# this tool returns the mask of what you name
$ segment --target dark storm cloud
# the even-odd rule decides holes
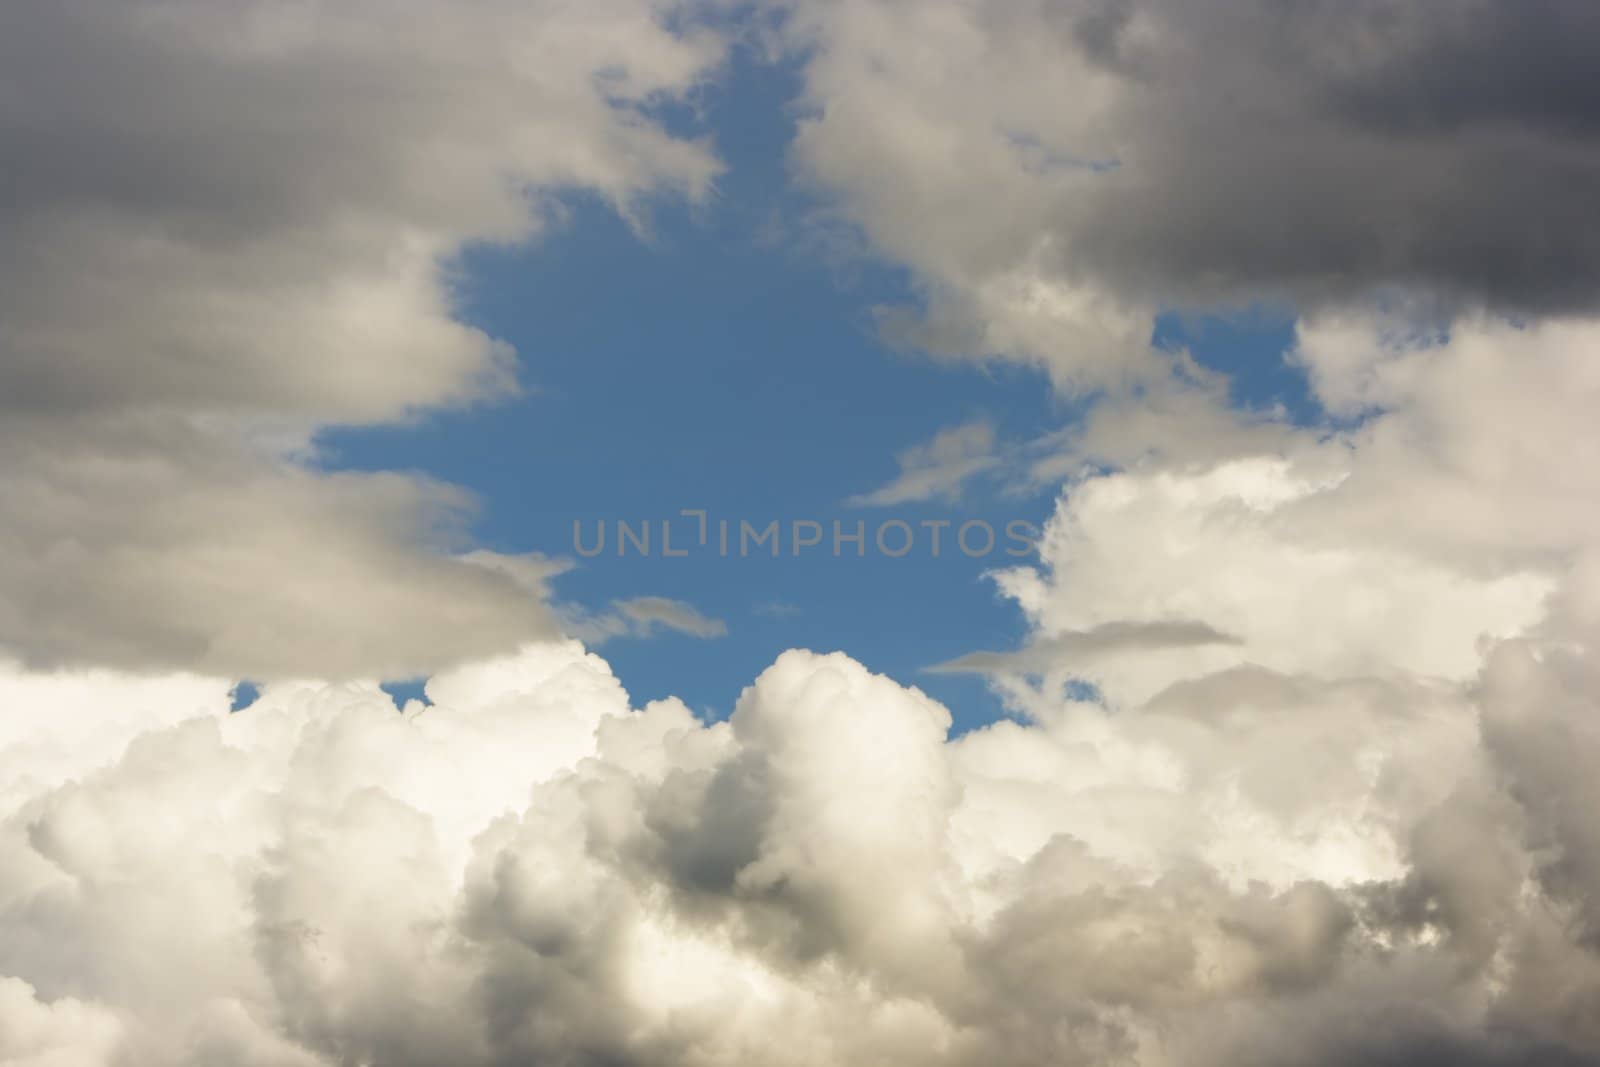
[[[928,285],[935,322],[978,304],[990,327],[961,345],[1006,354],[1043,345],[993,307],[1005,285],[1032,277],[1135,307],[1284,300],[1308,310],[1404,291],[1408,298],[1536,315],[1600,308],[1600,218],[1592,208],[1600,181],[1600,90],[1590,68],[1600,48],[1600,9],[1584,0],[1447,0],[1025,0],[928,6],[844,0],[793,6],[792,46],[812,58],[796,158],[881,254],[915,268]]]
[[[1232,0],[1127,0],[1090,6],[1066,20],[1071,44],[1125,83],[1117,119],[1125,152],[1102,186],[1064,210],[1063,228],[1069,265],[1181,299],[1244,298],[1270,292],[1307,302],[1356,298],[1396,286],[1516,312],[1585,310],[1600,303],[1600,216],[1592,209],[1600,178],[1600,81],[1592,76],[1593,57],[1600,52],[1600,7],[1578,0],[1437,3]]]

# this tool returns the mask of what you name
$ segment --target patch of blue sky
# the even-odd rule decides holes
[[[904,272],[857,258],[837,259],[819,252],[804,222],[812,206],[789,183],[783,155],[792,133],[793,72],[740,59],[697,109],[729,167],[707,206],[653,203],[643,239],[604,205],[585,197],[568,198],[565,222],[529,248],[475,248],[460,264],[463,317],[517,347],[527,391],[512,401],[462,412],[436,414],[408,426],[331,432],[322,441],[326,463],[346,469],[414,469],[471,489],[483,504],[473,535],[490,549],[574,557],[573,524],[676,520],[685,507],[752,523],[811,521],[873,532],[883,520],[985,520],[1000,534],[1014,517],[1042,521],[1050,500],[1006,497],[986,486],[973,501],[861,510],[844,502],[895,477],[897,452],[986,411],[1006,438],[1029,438],[1053,425],[1059,416],[1044,380],[1028,370],[941,365],[891,353],[874,336],[870,307],[914,300]],[[637,701],[676,694],[704,714],[726,715],[737,696],[728,679],[751,679],[786,647],[837,648],[947,701],[965,726],[992,718],[1000,709],[979,680],[924,675],[923,668],[976,647],[1006,646],[1021,639],[1022,622],[983,573],[1014,562],[999,550],[975,560],[948,546],[935,558],[926,539],[902,559],[825,545],[793,555],[787,535],[780,558],[696,552],[686,559],[604,553],[556,580],[557,596],[600,613],[612,602],[645,595],[681,599],[728,625],[728,636],[706,640],[663,632],[646,640],[616,637],[602,648]]]
[[[873,669],[923,688],[951,708],[959,731],[993,720],[1003,709],[980,678],[926,673],[926,668],[977,649],[1015,647],[1024,638],[1025,622],[985,573],[1020,562],[1005,555],[1004,526],[1015,519],[1041,523],[1054,506],[1050,492],[1020,493],[979,477],[964,496],[867,509],[845,503],[896,478],[896,454],[952,426],[987,417],[1001,441],[1028,441],[1058,428],[1071,416],[1038,373],[1019,367],[936,362],[894,353],[875,335],[871,308],[917,301],[905,272],[858,255],[833,256],[807,222],[816,206],[790,181],[785,154],[793,133],[796,71],[738,51],[723,77],[669,117],[680,133],[709,135],[728,168],[708,204],[651,203],[642,235],[593,197],[569,197],[563,222],[531,246],[473,248],[459,263],[461,315],[517,349],[526,391],[514,399],[466,411],[434,414],[410,425],[329,432],[322,441],[325,464],[349,470],[417,470],[474,491],[483,505],[471,533],[486,548],[573,558],[578,565],[554,581],[558,599],[600,614],[616,601],[645,596],[679,599],[728,625],[727,636],[705,639],[658,630],[651,638],[614,637],[601,648],[637,703],[675,694],[707,717],[726,716],[746,683],[787,647],[845,651]],[[1282,365],[1291,318],[1169,316],[1155,330],[1158,343],[1187,344],[1201,362],[1238,374],[1240,403],[1280,402],[1309,418],[1303,383]],[[693,550],[685,557],[615,552],[578,559],[573,523],[592,534],[599,524],[675,521],[674,545],[693,528],[682,509],[705,509],[712,518],[783,527],[782,553]],[[955,528],[973,520],[988,524],[1000,537],[996,549],[975,559],[949,543]],[[920,535],[912,552],[890,559],[872,543],[880,522],[904,521]],[[830,542],[836,520],[849,533],[862,521],[869,537],[864,556],[847,542],[836,556]],[[819,522],[825,543],[793,554],[793,522]],[[942,552],[935,557],[923,521],[950,521]]]
[[[1265,412],[1277,410],[1295,424],[1305,426],[1323,424],[1327,417],[1312,391],[1305,369],[1289,358],[1295,343],[1296,314],[1283,306],[1253,305],[1241,309],[1168,311],[1157,317],[1152,340],[1157,347],[1170,350],[1186,348],[1200,365],[1229,375],[1230,402],[1244,408]]]

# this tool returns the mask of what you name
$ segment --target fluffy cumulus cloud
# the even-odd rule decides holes
[[[22,1064],[728,1064],[1600,1063],[1600,960],[1592,944],[1600,882],[1591,764],[1600,754],[1592,664],[1566,647],[1521,639],[1499,644],[1469,685],[1374,677],[1326,683],[1258,666],[1213,671],[1121,711],[1063,700],[952,741],[945,708],[839,654],[786,653],[745,691],[729,721],[708,726],[674,700],[633,709],[604,662],[571,643],[545,644],[438,676],[403,710],[371,685],[278,683],[232,714],[225,686],[196,678],[140,682],[120,676],[6,676],[7,727],[26,721],[28,743],[0,765],[0,1061]]]
[[[72,0],[57,4],[10,4],[0,14],[0,136],[7,160],[0,186],[0,484],[8,505],[0,515],[0,644],[31,662],[194,668],[248,676],[405,675],[555,631],[530,584],[514,577],[529,561],[463,560],[466,500],[449,488],[398,475],[318,477],[306,462],[319,426],[398,420],[423,409],[493,397],[516,384],[507,347],[454,318],[451,259],[470,243],[534,237],[566,190],[592,191],[637,220],[651,194],[701,195],[717,166],[705,145],[672,138],[650,117],[649,104],[688,92],[720,58],[722,43],[667,2],[608,0],[592,3],[423,3],[399,17],[387,4]]]

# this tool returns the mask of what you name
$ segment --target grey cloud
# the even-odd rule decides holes
[[[1039,0],[1007,5],[956,4],[935,11],[885,3],[797,5],[796,44],[815,49],[808,91],[818,111],[803,122],[797,157],[884,254],[921,270],[934,300],[933,321],[1011,272],[1039,272],[1063,284],[1107,289],[1136,305],[1289,300],[1307,307],[1405,290],[1445,302],[1522,313],[1570,312],[1600,307],[1600,229],[1588,193],[1600,179],[1600,98],[1589,69],[1600,40],[1600,13],[1579,0],[1418,4],[1397,0],[1198,0]]]
[[[403,677],[492,649],[507,651],[520,639],[556,630],[536,582],[513,580],[487,557],[462,558],[470,499],[452,488],[407,476],[379,474],[318,475],[267,459],[236,443],[159,420],[11,419],[0,432],[0,488],[6,501],[0,523],[15,546],[0,561],[0,641],[37,667],[90,663],[133,669],[169,663],[226,676],[263,678],[304,673],[313,667],[332,676]]]
[[[890,483],[869,492],[850,497],[845,503],[859,507],[881,507],[937,499],[953,502],[959,500],[968,482],[1000,466],[993,425],[985,420],[978,420],[939,431],[930,441],[904,450],[897,458],[901,471]]]
[[[593,613],[570,607],[564,613],[563,630],[594,646],[614,638],[625,637],[649,638],[663,631],[704,639],[726,636],[728,629],[724,621],[706,616],[693,605],[681,600],[656,596],[642,596],[613,602],[609,610]]]
[[[1125,621],[1106,623],[1084,631],[1059,634],[1034,640],[1023,649],[1011,651],[981,651],[966,654],[928,669],[938,673],[993,674],[1007,672],[1041,675],[1054,670],[1069,670],[1076,664],[1113,654],[1169,649],[1241,644],[1239,639],[1219,631],[1208,624],[1194,621],[1174,620],[1149,622]]]
[[[705,30],[668,31],[672,2],[605,0],[592,4],[425,3],[397,19],[389,6],[69,0],[0,9],[0,401],[4,502],[0,507],[0,646],[32,663],[196,669],[245,677],[414,675],[554,632],[555,620],[512,567],[462,560],[469,502],[462,493],[409,476],[316,474],[316,432],[327,425],[379,423],[504,395],[517,387],[515,356],[505,345],[456,320],[449,261],[470,241],[521,241],[537,235],[562,190],[590,189],[635,221],[652,195],[703,193],[717,165],[702,146],[675,139],[640,113],[643,100],[688,91],[720,57],[721,41]]]
[[[1419,5],[1383,0],[1285,5],[1211,0],[1199,3],[1133,3],[1134,17],[1158,25],[1148,50],[1133,44],[1140,65],[1125,119],[1133,144],[1128,165],[1101,193],[1091,193],[1077,233],[1086,263],[1103,263],[1114,276],[1145,280],[1177,296],[1246,298],[1275,291],[1306,303],[1364,297],[1377,288],[1397,286],[1513,312],[1593,309],[1600,298],[1600,231],[1582,193],[1600,177],[1600,96],[1585,71],[1600,40],[1600,12],[1565,0]]]
[[[707,617],[692,605],[679,600],[661,597],[640,597],[619,602],[616,607],[624,617],[647,632],[657,627],[691,636],[705,638],[724,636],[727,632],[727,625],[720,620]]]
[[[1485,670],[1483,730],[1486,744],[1497,765],[1509,779],[1533,840],[1540,845],[1537,874],[1548,892],[1569,902],[1573,908],[1572,933],[1590,947],[1600,946],[1600,825],[1592,815],[1600,804],[1600,784],[1592,770],[1600,755],[1600,730],[1593,717],[1594,695],[1600,688],[1600,675],[1586,658],[1566,648],[1546,649],[1520,644],[1500,648]]]

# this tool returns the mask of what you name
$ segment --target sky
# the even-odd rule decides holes
[[[916,680],[980,721],[1004,712],[977,680],[922,676],[922,670],[975,647],[1015,643],[1022,621],[983,574],[1016,562],[1003,548],[971,559],[953,543],[957,527],[976,518],[992,525],[1004,547],[1004,525],[1014,519],[1040,526],[1049,512],[1049,492],[987,483],[957,497],[868,509],[849,503],[896,477],[896,455],[948,428],[980,423],[1017,442],[1043,436],[1072,415],[1036,372],[1014,367],[942,366],[891,349],[874,336],[872,306],[916,299],[904,271],[882,261],[848,261],[795,244],[813,198],[791,189],[785,175],[796,75],[791,66],[773,69],[740,50],[723,76],[696,98],[696,118],[678,120],[684,135],[711,137],[726,168],[706,205],[652,204],[642,232],[590,197],[574,196],[556,230],[529,247],[468,249],[455,281],[463,318],[517,348],[525,392],[486,409],[428,417],[418,425],[337,431],[323,437],[321,462],[329,469],[416,470],[470,489],[480,501],[472,538],[495,551],[565,557],[575,568],[552,583],[556,595],[590,615],[604,613],[613,601],[651,595],[679,600],[726,624],[728,632],[711,641],[674,633],[607,641],[607,657],[638,699],[678,696],[709,714],[725,718],[744,683],[787,647],[853,648],[873,668]],[[893,559],[876,551],[877,526],[891,519],[951,521],[950,546],[934,556],[928,531],[922,549]],[[698,541],[698,520],[683,509],[704,509],[713,532],[707,550],[679,559],[662,556],[660,523],[673,522],[677,548]],[[740,554],[739,522],[762,528],[777,519],[786,535],[777,560],[764,548]],[[651,555],[617,556],[618,521],[657,530]],[[824,544],[794,556],[790,535],[796,520],[822,523]],[[833,556],[833,522],[848,534],[867,522],[869,559],[848,542]],[[607,550],[590,559],[576,551],[574,522],[591,550],[603,528]],[[714,530],[724,518],[733,524],[730,554],[722,556]],[[774,376],[774,362],[794,369]]]
[[[927,1067],[1536,1067],[1600,1064],[1600,790],[1600,429],[1600,104],[1591,74],[1600,10],[1580,0],[1016,0],[416,0],[401,19],[383,0],[70,0],[0,9],[0,1067],[511,1067]]]
[[[914,283],[894,263],[806,247],[803,228],[817,201],[788,180],[798,74],[792,62],[772,65],[744,45],[672,126],[683,135],[710,137],[725,168],[707,205],[652,204],[643,231],[587,196],[573,195],[555,231],[530,246],[465,249],[454,282],[461,319],[516,347],[525,392],[484,409],[430,416],[408,425],[333,431],[322,435],[320,461],[327,470],[415,470],[471,490],[478,502],[472,538],[501,553],[539,552],[575,565],[553,588],[575,611],[601,615],[614,602],[645,596],[676,599],[727,625],[714,641],[670,632],[608,642],[605,655],[637,699],[677,696],[711,717],[726,717],[743,683],[787,647],[846,649],[872,668],[910,681],[948,703],[963,730],[1005,714],[1004,704],[978,679],[927,670],[968,651],[1018,643],[1023,619],[986,575],[1017,563],[1007,523],[1039,529],[1050,513],[1052,490],[1000,472],[948,493],[866,509],[853,501],[895,480],[897,455],[947,430],[981,426],[1017,450],[1071,425],[1083,403],[1054,394],[1040,371],[1001,364],[937,364],[883,343],[874,330],[872,307],[918,300]],[[1213,312],[1171,311],[1154,321],[1153,344],[1187,349],[1203,364],[1229,373],[1235,403],[1312,418],[1304,373],[1285,358],[1293,344],[1293,313],[1250,307]],[[894,558],[877,549],[878,527],[897,518],[921,534],[921,546]],[[775,562],[767,549],[739,549],[739,522],[762,528],[776,519],[787,537]],[[707,551],[669,559],[662,555],[661,522],[674,523],[678,548],[699,542],[699,508],[714,530]],[[619,521],[656,530],[653,553],[618,557]],[[821,522],[823,544],[793,554],[793,522]],[[865,522],[866,548],[832,541],[835,521],[847,536]],[[573,523],[592,552],[603,529],[607,547],[595,559],[578,552]],[[732,546],[725,558],[714,532],[723,518],[732,523]],[[927,522],[949,522],[937,556]],[[986,523],[969,531],[967,554],[955,540],[963,523]],[[898,528],[885,536],[892,551],[903,543]]]

